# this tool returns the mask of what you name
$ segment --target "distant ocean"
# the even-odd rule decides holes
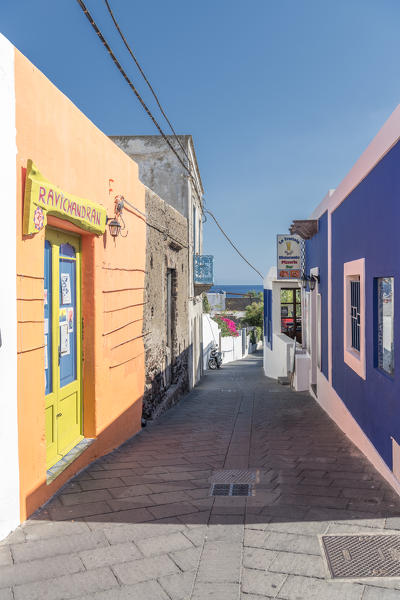
[[[231,294],[245,294],[252,290],[254,290],[258,292],[263,291],[263,286],[258,284],[252,285],[222,285],[215,284],[209,291],[209,293],[215,292],[214,293],[223,291],[226,292],[227,297],[235,297]]]

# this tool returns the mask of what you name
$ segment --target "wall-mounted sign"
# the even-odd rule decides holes
[[[53,215],[69,221],[81,228],[95,234],[100,235],[104,233],[106,225],[106,209],[100,204],[68,194],[44,178],[31,160],[28,160],[27,166],[24,205],[24,234],[28,235],[38,233],[47,224],[47,215]]]
[[[299,236],[287,234],[277,235],[277,275],[278,279],[299,279],[301,276],[301,255],[302,241]]]

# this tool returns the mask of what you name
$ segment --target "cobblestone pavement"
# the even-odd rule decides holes
[[[64,487],[50,503],[0,544],[0,600],[206,600],[259,600],[272,597],[287,600],[363,600],[400,599],[400,579],[372,579],[356,581],[331,581],[326,575],[318,537],[322,533],[370,533],[400,529],[400,501],[371,466],[306,393],[293,393],[263,376],[261,356],[254,356],[207,374],[201,384],[174,409],[115,452],[97,461]],[[258,472],[254,497],[210,497],[210,476],[218,469],[251,469]]]

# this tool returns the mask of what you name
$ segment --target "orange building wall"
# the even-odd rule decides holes
[[[22,521],[42,504],[77,471],[97,457],[117,446],[140,429],[144,375],[144,351],[142,333],[146,221],[132,212],[123,212],[129,235],[114,240],[107,234],[97,237],[80,230],[64,221],[49,217],[49,224],[81,233],[82,243],[82,311],[84,322],[83,345],[83,396],[85,437],[97,437],[96,441],[65,471],[50,486],[46,484],[45,408],[44,385],[44,231],[29,237],[22,235],[23,200],[26,163],[30,157],[46,178],[66,192],[97,202],[106,207],[108,216],[114,215],[114,194],[120,194],[144,212],[145,208],[145,191],[138,178],[138,167],[98,129],[38,70],[16,50],[15,63],[17,153],[17,293],[18,315],[18,414],[21,514]],[[109,179],[113,179],[113,192],[109,195]]]

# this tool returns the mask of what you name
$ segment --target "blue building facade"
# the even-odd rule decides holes
[[[400,289],[396,284],[400,283],[400,239],[398,228],[400,213],[400,143],[398,142],[332,213],[332,385],[352,415],[373,444],[388,466],[392,469],[392,437],[400,442],[400,378],[396,366],[391,376],[379,367],[376,360],[377,348],[377,316],[376,279],[381,278],[394,278],[394,354],[400,351],[400,319],[396,318],[400,307]],[[343,361],[343,320],[344,304],[343,281],[343,263],[365,257],[365,380]]]
[[[314,226],[313,235],[306,239],[304,284],[302,292],[304,310],[303,324],[309,331],[303,337],[303,343],[310,355],[310,389],[319,403],[364,453],[396,491],[400,493],[400,349],[400,275],[400,238],[398,227],[400,220],[400,107],[398,107],[336,190],[327,195],[308,220]],[[313,274],[317,274],[317,283],[313,291],[307,282]],[[311,385],[313,366],[316,373],[316,385]],[[291,232],[297,233],[294,221]]]

